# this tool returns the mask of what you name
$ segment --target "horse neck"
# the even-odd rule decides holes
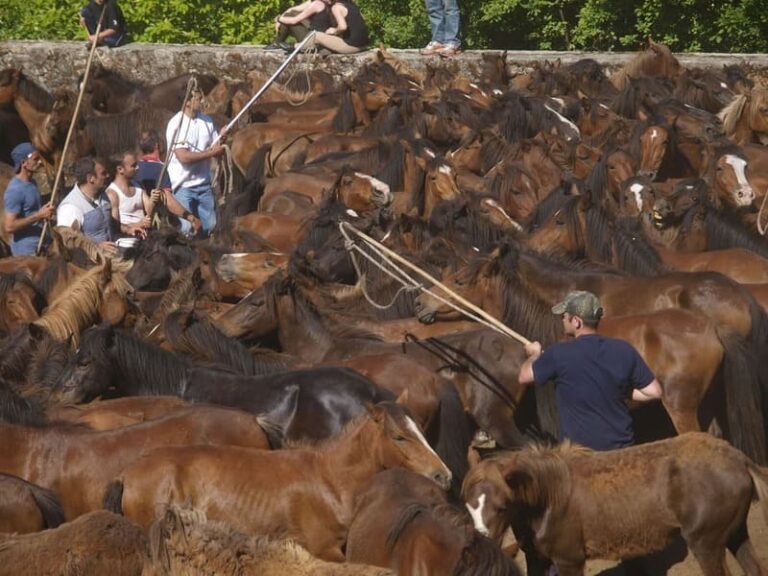
[[[363,417],[340,434],[327,442],[319,451],[319,457],[324,468],[323,475],[334,487],[349,513],[351,512],[355,495],[368,484],[374,475],[386,468],[380,452],[376,450],[372,451],[372,447],[375,443],[375,437],[372,430],[376,425],[371,417]]]
[[[603,281],[602,274],[579,271],[572,271],[561,265],[549,266],[542,266],[539,262],[537,257],[531,255],[521,254],[519,260],[518,269],[518,276],[522,283],[547,302],[555,302],[561,300],[566,293],[572,290],[587,290],[596,293],[601,293],[600,287]]]
[[[14,106],[20,118],[27,128],[33,143],[38,150],[45,154],[51,154],[56,146],[53,140],[47,133],[45,129],[45,125],[49,115],[48,111],[40,111],[36,107],[17,92],[14,98]]]
[[[727,136],[737,145],[744,146],[752,143],[753,136],[750,118],[751,101],[749,99],[745,104],[742,113],[737,122],[733,133]]]
[[[178,395],[184,382],[189,364],[180,359],[171,353],[138,340],[134,350],[128,350],[125,345],[121,346],[117,345],[117,339],[122,336],[115,334],[116,344],[108,354],[107,362],[111,369],[113,383],[120,392],[127,395]],[[156,358],[162,354],[162,362],[157,361],[152,365],[145,365],[143,360]]]
[[[292,293],[279,297],[277,304],[278,326],[278,336],[284,352],[299,357],[308,362],[320,362],[333,346],[333,338],[317,311],[312,309],[308,303],[302,303],[297,300],[301,295]],[[303,306],[303,315],[298,314],[297,306]]]

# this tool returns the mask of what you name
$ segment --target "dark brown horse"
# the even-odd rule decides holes
[[[408,471],[395,469],[377,474],[368,487],[357,495],[354,516],[350,526],[346,550],[347,560],[392,568],[401,576],[440,576],[450,574],[456,576],[516,576],[520,573],[514,561],[504,555],[497,545],[475,531],[472,521],[465,511],[454,507],[433,483]]]
[[[112,485],[105,499],[108,506],[121,507],[125,515],[147,528],[155,519],[158,504],[178,504],[188,499],[211,519],[225,521],[250,534],[277,535],[294,539],[318,558],[340,562],[344,560],[343,548],[354,505],[354,495],[379,471],[395,467],[404,467],[430,478],[447,490],[451,480],[451,473],[429,446],[415,423],[403,408],[393,403],[380,403],[338,435],[311,449],[300,449],[270,452],[232,448],[209,449],[201,447],[155,451],[126,469]]]
[[[498,522],[505,527],[511,525],[529,560],[529,574],[545,574],[534,560],[536,556],[551,558],[561,576],[583,575],[585,561],[590,558],[620,559],[637,557],[662,550],[682,536],[706,576],[725,576],[725,550],[730,550],[746,573],[755,576],[765,574],[766,569],[756,556],[749,538],[746,521],[751,502],[759,497],[764,512],[768,513],[768,470],[760,467],[725,442],[703,433],[690,433],[675,438],[610,452],[595,452],[566,444],[555,448],[534,448],[515,453],[505,453],[472,469],[465,480],[463,494],[479,530],[488,532],[487,522]],[[504,508],[485,509],[497,498],[487,496],[488,491],[503,495]],[[629,490],[633,498],[625,498]]]
[[[49,528],[55,528],[65,521],[64,513],[55,493],[51,491],[14,476],[6,474],[0,474],[0,533],[20,533],[36,532]]]

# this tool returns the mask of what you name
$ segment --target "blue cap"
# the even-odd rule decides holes
[[[14,171],[18,172],[23,161],[27,159],[30,155],[36,151],[35,147],[29,142],[24,142],[19,144],[11,151],[11,155],[14,165]]]

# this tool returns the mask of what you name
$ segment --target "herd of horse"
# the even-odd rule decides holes
[[[768,575],[768,561],[750,540],[746,516],[756,499],[768,517],[768,362],[768,242],[762,234],[768,222],[768,90],[756,85],[746,68],[685,69],[665,46],[651,42],[611,76],[595,60],[540,64],[511,78],[503,55],[485,55],[479,82],[469,82],[451,62],[428,63],[421,74],[382,49],[344,82],[311,69],[275,86],[244,115],[217,170],[218,223],[210,239],[188,239],[166,221],[116,259],[74,230],[56,227],[44,256],[0,257],[0,566],[14,574],[305,574],[506,576],[522,574],[515,556],[522,551],[529,575],[580,575],[589,559],[625,560],[627,573],[667,573],[642,567],[648,555],[685,544],[705,576],[726,576],[728,550],[748,575]],[[520,343],[457,312],[439,293],[402,280],[377,254],[356,258],[340,223],[364,232],[524,336],[547,346],[565,337],[550,307],[575,288],[595,292],[606,310],[599,332],[633,343],[664,387],[661,403],[632,409],[639,445],[603,454],[557,441],[559,434],[553,384],[529,387],[517,383],[525,353]],[[31,140],[51,167],[89,153],[101,156],[135,148],[142,129],[162,129],[179,107],[189,74],[146,87],[102,68],[88,81],[71,154],[61,157],[76,95],[63,88],[52,95],[19,69],[0,70],[0,190],[13,175],[2,161],[18,141]],[[221,124],[234,116],[265,79],[255,74],[238,82],[197,75],[209,112]]]

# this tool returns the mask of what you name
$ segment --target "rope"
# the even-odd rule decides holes
[[[290,91],[289,93],[288,91],[286,100],[291,106],[298,107],[306,104],[312,94],[312,88],[310,76],[310,70],[313,66],[319,52],[320,51],[314,46],[306,50],[305,52],[309,57],[305,59],[303,67],[307,84],[307,91],[296,100],[292,100]],[[288,85],[295,75],[301,70],[302,66],[296,64],[293,69],[288,78],[285,80],[284,85]]]
[[[362,254],[366,254],[356,243],[352,241],[346,231],[350,231],[362,239],[370,250],[378,254],[381,258],[394,272],[387,270],[383,265],[369,257],[369,260],[386,273],[402,282],[409,289],[418,289],[429,294],[439,301],[473,320],[500,333],[515,339],[525,345],[531,341],[514,331],[498,320],[451,290],[423,270],[345,222],[339,222],[339,228],[346,241],[345,246],[349,252],[356,251]],[[449,298],[444,297],[430,289],[423,287],[391,260],[396,261],[430,282],[435,286],[441,289]]]
[[[761,236],[765,236],[768,230],[768,226],[763,227],[762,222],[762,217],[766,204],[766,200],[768,200],[768,190],[766,190],[761,205],[757,218],[757,229]]]
[[[91,67],[98,43],[98,37],[101,30],[108,2],[105,2],[102,8],[98,23],[96,28],[95,35],[96,40],[92,43],[78,97],[62,151],[51,195],[50,203],[54,205],[63,172],[64,163],[78,117],[90,72]],[[36,255],[39,255],[50,224],[50,220],[45,220],[36,250]]]

